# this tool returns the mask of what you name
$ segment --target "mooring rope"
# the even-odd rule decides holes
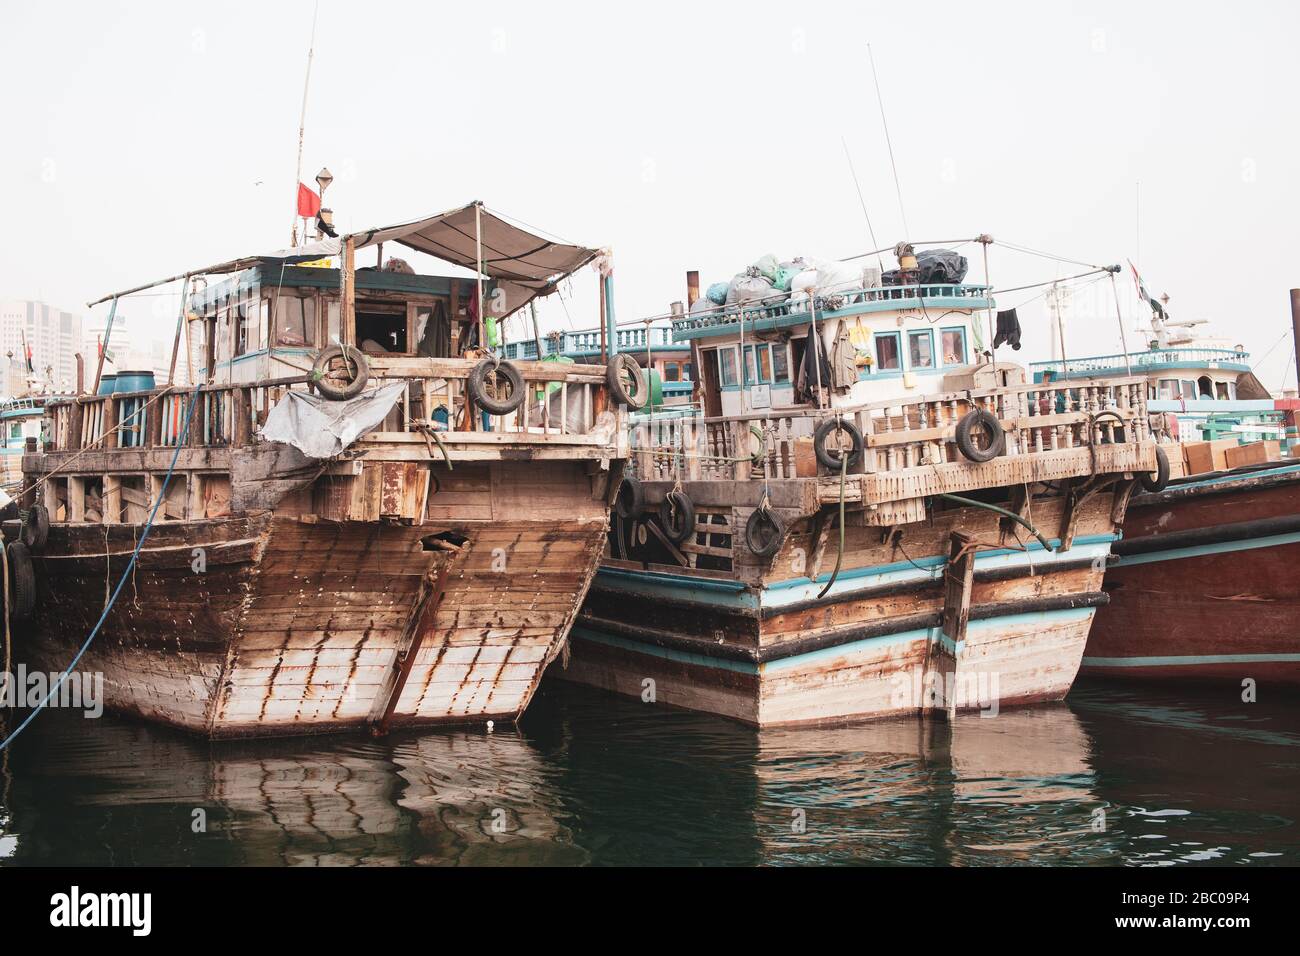
[[[0,751],[6,751],[9,745],[45,707],[59,690],[66,679],[88,649],[111,611],[127,580],[132,574],[139,555],[151,529],[158,511],[165,497],[187,435],[194,410],[203,387],[202,383],[195,386],[178,443],[157,499],[133,551],[130,560],[111,597],[89,635],[71,662],[54,683],[45,697],[0,744]]]

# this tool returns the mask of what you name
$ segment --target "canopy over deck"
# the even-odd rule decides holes
[[[329,238],[265,254],[238,258],[105,296],[87,304],[93,306],[109,300],[196,275],[224,274],[243,270],[263,260],[307,261],[340,254],[349,238],[357,249],[385,242],[395,242],[497,280],[497,287],[504,291],[503,307],[497,314],[502,317],[513,313],[535,298],[554,292],[557,283],[598,257],[600,250],[546,239],[510,223],[475,202],[440,214],[393,225],[357,231],[338,238]],[[480,243],[482,252],[481,267],[476,260]]]

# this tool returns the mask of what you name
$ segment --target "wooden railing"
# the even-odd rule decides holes
[[[673,416],[642,418],[633,426],[631,445],[635,474],[645,480],[680,480],[791,478],[828,474],[824,467],[816,466],[810,437],[819,422],[836,415],[854,423],[864,438],[864,455],[849,473],[872,474],[965,460],[955,445],[956,423],[974,408],[983,408],[998,417],[1006,434],[1006,455],[1026,455],[1099,444],[1137,443],[1150,438],[1143,379],[1131,378],[1084,385],[1018,385],[995,389],[888,400],[830,411],[802,408],[776,409],[744,415],[710,418]]]
[[[488,416],[486,427],[480,409],[467,415],[467,376],[477,362],[461,359],[371,357],[371,387],[397,381],[405,383],[405,393],[377,432],[470,431],[557,437],[586,435],[596,424],[598,416],[608,407],[605,366],[528,362],[514,362],[524,380],[528,397],[510,414]],[[181,436],[195,388],[177,386],[143,391],[79,397],[47,403],[48,426],[45,451],[66,451],[97,447],[105,450],[175,447]],[[244,446],[259,440],[257,432],[272,407],[290,390],[306,391],[307,375],[256,382],[205,385],[194,408],[185,442],[190,447]]]

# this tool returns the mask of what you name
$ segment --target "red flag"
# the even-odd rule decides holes
[[[298,216],[305,218],[315,218],[321,209],[321,199],[317,194],[304,184],[300,183],[298,188],[297,205]]]

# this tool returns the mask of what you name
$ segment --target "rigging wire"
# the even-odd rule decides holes
[[[865,201],[846,140],[842,135],[841,140],[860,203],[872,245],[874,246],[878,244],[865,202]],[[878,264],[883,274],[884,269],[883,262],[878,251],[877,253]]]
[[[910,230],[905,213],[901,191],[901,187],[886,118],[882,95],[871,46],[868,42],[867,49],[883,127],[893,175],[897,198],[905,235],[910,236]]]

